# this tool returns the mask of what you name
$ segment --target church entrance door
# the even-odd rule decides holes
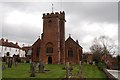
[[[48,64],[52,64],[52,57],[50,55],[48,58]]]

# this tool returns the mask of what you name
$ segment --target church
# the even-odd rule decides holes
[[[65,64],[66,62],[70,62],[72,64],[76,64],[80,62],[82,58],[82,49],[83,49],[79,44],[78,40],[73,40],[71,36],[69,34],[69,36],[66,41],[65,38],[65,21],[66,23],[65,17],[65,13],[64,11],[60,12],[62,11],[58,12],[46,13],[46,14],[44,13],[42,18],[43,20],[43,33],[41,35],[41,39],[40,37],[36,40],[32,46],[32,57],[31,57],[33,62],[39,62],[39,60],[41,60],[46,64]]]

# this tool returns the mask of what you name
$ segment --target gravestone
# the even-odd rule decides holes
[[[93,61],[93,65],[95,65],[95,61]]]
[[[12,68],[12,59],[10,58],[8,58],[8,68]]]
[[[16,68],[18,63],[17,56],[14,56],[13,60],[14,58],[14,64]]]
[[[79,66],[78,77],[81,78],[82,78],[82,64],[80,60]]]
[[[66,78],[70,78],[72,75],[72,71],[71,73],[72,69],[72,66],[71,68],[68,61],[66,64]]]
[[[33,62],[31,62],[30,65],[31,70],[31,74],[30,77],[35,77],[35,67]]]
[[[7,65],[9,61],[9,57],[6,57],[6,63]]]
[[[17,68],[18,63],[19,62],[15,61],[15,65]]]
[[[87,63],[88,64],[89,64],[88,60]]]
[[[41,72],[41,61],[39,61],[38,66],[38,72]]]
[[[3,63],[2,65],[2,70],[5,70],[6,68],[6,67]]]
[[[6,62],[8,66],[9,69],[10,66],[10,59],[8,57]]]
[[[30,64],[30,74],[32,71],[33,63],[31,61]]]
[[[44,65],[43,61],[39,61],[38,70],[40,72],[44,73],[45,72],[44,69]]]

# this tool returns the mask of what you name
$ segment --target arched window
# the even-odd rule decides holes
[[[53,48],[51,47],[47,47],[46,49],[46,53],[53,53]]]
[[[68,51],[68,58],[73,58],[73,50],[70,48]]]
[[[53,44],[50,42],[49,41],[46,45],[46,53],[53,53]]]

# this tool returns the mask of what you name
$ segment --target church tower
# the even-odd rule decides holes
[[[40,49],[41,47],[40,54],[40,59],[43,59],[41,60],[45,62],[43,63],[53,64],[60,63],[64,63],[65,61],[65,14],[64,10],[62,13],[61,10],[59,14],[58,12],[53,13],[53,12],[51,13],[43,14],[43,32],[41,38],[41,45]]]

